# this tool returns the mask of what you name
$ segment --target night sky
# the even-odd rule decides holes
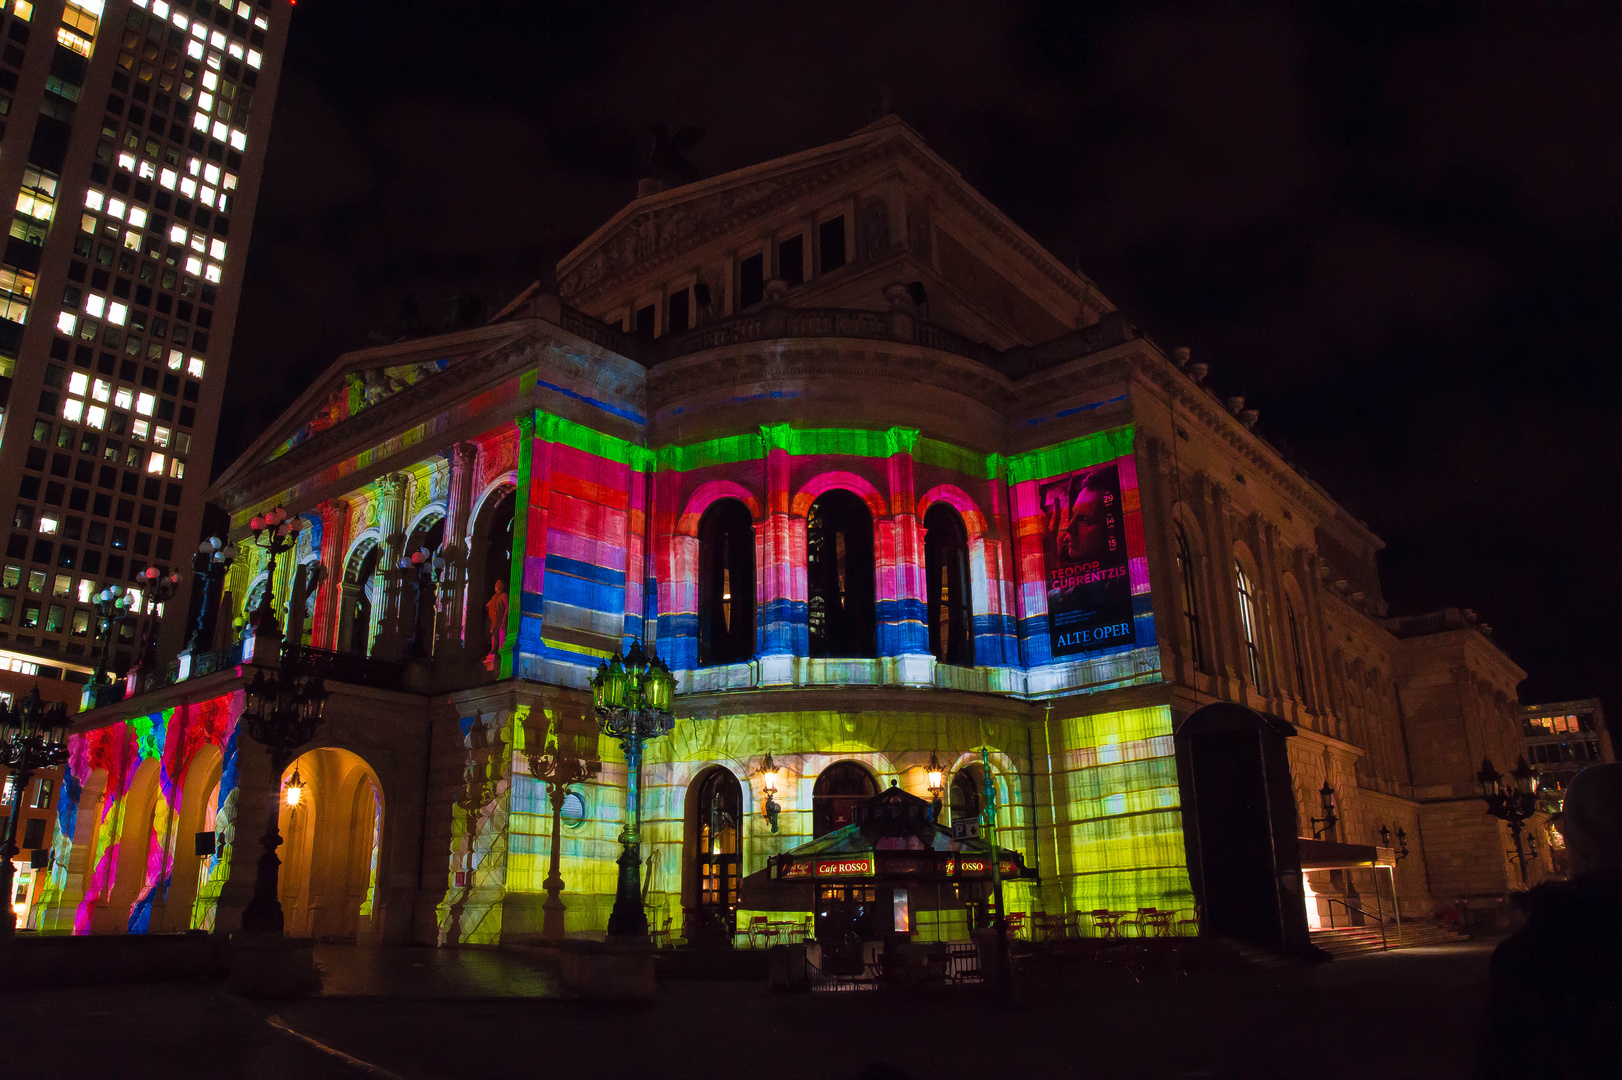
[[[1258,429],[1389,544],[1380,558],[1392,613],[1472,607],[1528,675],[1523,702],[1602,694],[1622,711],[1616,546],[1618,334],[1622,262],[1622,7],[1489,4],[1247,6],[1047,3],[670,4],[305,0],[295,11],[231,366],[217,472],[343,351],[398,337],[403,298],[413,295],[430,327],[447,316],[452,295],[475,292],[491,313],[632,197],[654,121],[706,129],[691,158],[708,176],[844,137],[892,106],[979,190],[1065,261],[1078,266],[1163,346],[1190,345],[1222,395],[1242,394],[1262,413]]]

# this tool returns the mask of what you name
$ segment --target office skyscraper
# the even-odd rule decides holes
[[[161,645],[170,653],[180,645],[192,583],[189,558],[198,540],[235,319],[291,5],[260,0],[4,0],[0,28],[0,199],[10,218],[0,270],[0,373],[5,390],[0,436],[0,521],[6,536],[0,568],[0,648],[85,663],[96,654],[93,595],[114,581],[137,587],[147,566],[181,571],[181,590],[170,600]],[[113,666],[122,670],[136,650],[140,625],[121,626]]]

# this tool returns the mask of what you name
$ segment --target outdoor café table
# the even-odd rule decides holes
[[[1150,936],[1149,930],[1153,932],[1152,936],[1159,937],[1167,937],[1172,936],[1171,918],[1174,912],[1151,909],[1141,909],[1139,918],[1140,936]]]
[[[1120,923],[1127,913],[1126,912],[1103,909],[1091,911],[1090,915],[1099,931],[1099,937],[1109,939],[1119,939],[1121,935]]]

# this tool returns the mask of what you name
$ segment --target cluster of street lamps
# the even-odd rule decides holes
[[[1528,833],[1524,841],[1525,823],[1540,810],[1538,794],[1539,777],[1522,754],[1512,772],[1506,776],[1498,771],[1489,758],[1485,758],[1476,776],[1487,805],[1487,814],[1510,825],[1514,849],[1507,857],[1517,863],[1523,885],[1528,882],[1528,862],[1537,856],[1536,840]]]
[[[16,842],[24,791],[36,772],[58,767],[66,761],[68,754],[67,736],[69,721],[65,707],[60,703],[44,706],[37,685],[22,701],[0,708],[0,764],[10,772],[13,786],[8,830],[0,849],[0,896],[4,902],[0,920],[0,938],[15,934],[16,914],[12,904],[14,859],[20,850]]]

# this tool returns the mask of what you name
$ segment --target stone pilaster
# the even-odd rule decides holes
[[[433,656],[443,660],[453,660],[483,649],[483,627],[469,629],[468,592],[469,587],[471,510],[479,464],[480,449],[475,443],[461,442],[452,447],[448,454],[450,469],[444,537],[440,552],[446,563],[438,591],[439,616],[436,622],[436,638],[433,644]]]
[[[405,509],[410,477],[403,473],[392,473],[379,478],[377,484],[379,502],[378,521],[383,537],[383,552],[378,563],[378,575],[383,584],[382,592],[384,599],[372,655],[385,660],[398,660],[402,656],[408,633],[403,623],[408,585],[404,575],[397,567],[405,542]]]
[[[337,646],[339,601],[342,591],[343,568],[342,559],[348,545],[349,504],[341,498],[321,502],[315,509],[321,521],[320,561],[323,572],[316,591],[314,620],[311,630],[311,645],[316,648],[333,649]]]

